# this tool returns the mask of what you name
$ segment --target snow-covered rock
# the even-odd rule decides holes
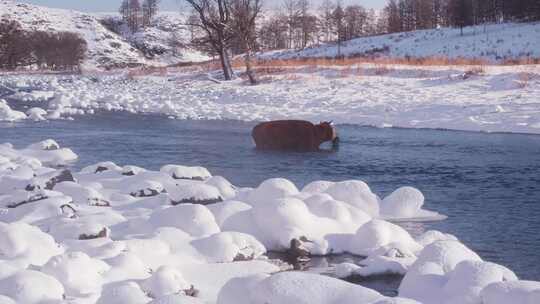
[[[503,304],[507,303],[524,304],[531,304],[540,303],[540,282],[526,281],[508,281],[506,282],[495,282],[482,289],[481,294],[482,303],[487,304]]]
[[[57,281],[54,277],[45,274],[41,272],[30,270],[23,270],[9,277],[0,280],[0,294],[7,296],[13,299],[16,303],[35,304],[50,303],[54,301],[60,302],[63,298],[64,294],[64,289],[61,283]]]
[[[362,181],[345,181],[336,183],[327,188],[325,192],[330,195],[336,200],[345,202],[355,207],[360,209],[373,217],[379,216],[379,198],[374,194],[366,183]]]
[[[386,253],[388,251],[394,249],[398,250],[403,255],[412,255],[416,252],[420,251],[423,248],[412,238],[408,232],[399,226],[382,220],[373,220],[361,226],[351,240],[350,245],[349,252],[360,255],[367,256],[380,252]]]
[[[151,298],[149,298],[136,282],[130,281],[125,282],[113,283],[104,286],[100,297],[97,302],[97,304],[123,304],[127,303],[134,304],[145,304],[151,301]]]
[[[91,258],[83,252],[73,252],[53,257],[41,268],[42,272],[56,278],[60,282],[63,284],[66,294],[73,296],[81,296],[100,292],[103,281],[102,274],[109,270],[110,267],[103,261]]]
[[[201,167],[191,167],[175,165],[164,165],[160,170],[160,171],[169,175],[175,179],[199,180],[206,180],[212,176],[209,171],[205,168]]]
[[[156,227],[176,227],[188,233],[193,236],[198,236],[196,237],[211,235],[220,231],[219,227],[216,223],[213,215],[205,206],[193,204],[183,204],[167,208],[154,212],[149,219],[149,223]]]
[[[482,262],[481,258],[475,253],[458,241],[437,241],[425,247],[418,256],[417,260],[410,268],[403,280],[399,288],[399,296],[414,299],[426,304],[440,303],[442,294],[448,297],[453,295],[444,294],[444,287],[449,281],[451,274],[455,269],[457,265],[464,261],[478,262]]]
[[[26,114],[28,117],[30,119],[34,121],[41,121],[46,120],[45,115],[46,117],[47,113],[44,109],[36,107],[29,109],[26,113]]]
[[[0,100],[0,121],[5,121],[12,122],[26,119],[27,117],[28,116],[24,113],[19,111],[12,110],[5,100],[1,99]]]
[[[170,267],[162,266],[153,273],[151,277],[147,279],[140,283],[142,290],[146,292],[149,297],[153,298],[157,298],[170,295],[179,294],[183,294],[185,290],[189,290],[192,286],[184,279],[182,275],[177,269]]]
[[[199,239],[192,242],[192,245],[211,263],[230,262],[255,259],[266,253],[265,247],[256,239],[251,235],[235,232],[221,232],[208,237]]]
[[[46,263],[51,257],[62,253],[62,249],[49,234],[42,232],[39,228],[22,222],[18,222],[7,224],[0,221],[0,261],[17,261],[23,265],[36,265],[40,266]],[[6,275],[0,269],[0,278]]]
[[[201,183],[193,182],[194,183],[181,184],[175,187],[169,187],[167,191],[170,197],[172,205],[185,204],[201,204],[205,205],[217,203],[223,201],[220,191],[216,187],[209,185]]]
[[[319,303],[324,304],[373,303],[384,298],[383,296],[372,290],[340,280],[324,276],[313,274],[297,272],[283,272],[264,278],[260,276],[232,280],[224,287],[218,298],[218,304],[227,304],[240,303],[244,304],[267,303],[306,303],[315,304]]]

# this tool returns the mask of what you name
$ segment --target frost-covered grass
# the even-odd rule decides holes
[[[74,161],[78,157],[68,148],[63,148],[52,139],[18,149],[7,143],[0,145],[0,303],[7,303],[186,303],[252,304],[267,303],[355,303],[378,304],[390,303],[459,304],[534,304],[540,300],[540,282],[520,281],[512,271],[502,266],[485,261],[450,234],[430,230],[414,238],[404,228],[383,219],[442,218],[436,212],[422,210],[424,198],[420,190],[404,186],[381,200],[364,182],[356,180],[337,182],[315,181],[300,189],[286,179],[270,179],[255,188],[243,188],[231,185],[224,177],[212,176],[206,168],[166,165],[157,171],[105,162],[89,166],[77,172],[55,167]],[[360,265],[342,264],[335,267],[336,277],[361,276],[367,279],[374,275],[397,273],[404,276],[397,298],[388,298],[373,290],[319,274],[286,271],[264,256],[268,250],[286,251],[294,239],[304,252],[322,255],[346,252],[368,257]]]
[[[540,69],[538,65],[500,66],[418,66],[387,64],[356,64],[349,66],[265,66],[259,68],[261,84],[250,87],[241,77],[234,81],[216,83],[212,71],[194,67],[179,69],[163,69],[151,74],[135,70],[104,75],[6,75],[0,79],[0,94],[10,101],[11,109],[34,100],[31,106],[44,108],[48,114],[42,116],[49,119],[64,118],[79,114],[91,114],[97,109],[129,111],[139,113],[157,113],[180,119],[230,119],[250,121],[299,118],[314,121],[333,120],[338,123],[415,128],[441,128],[478,131],[540,133]],[[4,110],[0,120],[13,120],[25,117]],[[22,92],[29,88],[36,89],[33,93]],[[37,113],[35,109],[32,113],[35,119]],[[29,109],[16,109],[25,112]]]

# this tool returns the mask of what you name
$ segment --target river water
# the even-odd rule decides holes
[[[256,186],[264,180],[273,177],[286,177],[300,187],[314,180],[333,180],[359,179],[366,181],[375,193],[383,197],[400,186],[410,185],[420,189],[426,197],[425,207],[449,216],[444,222],[402,224],[415,235],[431,228],[454,234],[483,258],[510,267],[521,279],[540,280],[540,153],[540,136],[517,134],[493,134],[436,130],[398,129],[394,128],[382,129],[349,125],[338,126],[341,143],[339,150],[334,152],[308,153],[262,152],[255,150],[250,135],[253,123],[230,121],[187,121],[168,119],[162,116],[107,112],[85,117],[76,117],[75,121],[61,120],[42,122],[0,123],[0,142],[10,142],[19,148],[31,143],[49,138],[55,139],[63,146],[72,148],[81,158],[73,167],[79,168],[100,161],[111,160],[120,165],[136,165],[150,169],[158,169],[165,164],[200,165],[206,167],[215,175],[222,175],[238,186]]]

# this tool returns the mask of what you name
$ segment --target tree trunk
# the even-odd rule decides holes
[[[244,58],[245,59],[246,73],[249,79],[251,85],[256,85],[258,82],[256,78],[255,71],[253,71],[251,64],[251,55],[249,50],[248,49]]]
[[[224,75],[224,79],[228,81],[228,80],[232,80],[233,74],[232,68],[231,65],[226,49],[222,48],[219,53],[219,55]]]

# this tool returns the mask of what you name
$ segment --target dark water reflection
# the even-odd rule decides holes
[[[235,184],[243,186],[255,186],[267,178],[282,177],[290,179],[300,187],[313,180],[329,180],[360,179],[366,181],[377,194],[384,196],[400,186],[411,185],[420,189],[426,197],[426,207],[449,216],[448,220],[435,223],[408,223],[407,228],[416,234],[431,228],[454,234],[485,259],[508,266],[522,278],[540,280],[540,146],[540,136],[513,134],[491,134],[434,130],[380,129],[347,125],[339,126],[341,145],[337,153],[287,153],[254,151],[250,135],[252,123],[228,121],[177,121],[158,116],[138,116],[122,113],[104,113],[95,116],[78,118],[74,121],[26,122],[15,125],[0,123],[0,142],[10,142],[19,147],[48,138],[55,138],[61,145],[71,147],[81,158],[75,166],[79,168],[99,161],[110,160],[122,165],[130,164],[157,170],[164,164],[202,165],[210,169],[213,174],[225,176]]]

